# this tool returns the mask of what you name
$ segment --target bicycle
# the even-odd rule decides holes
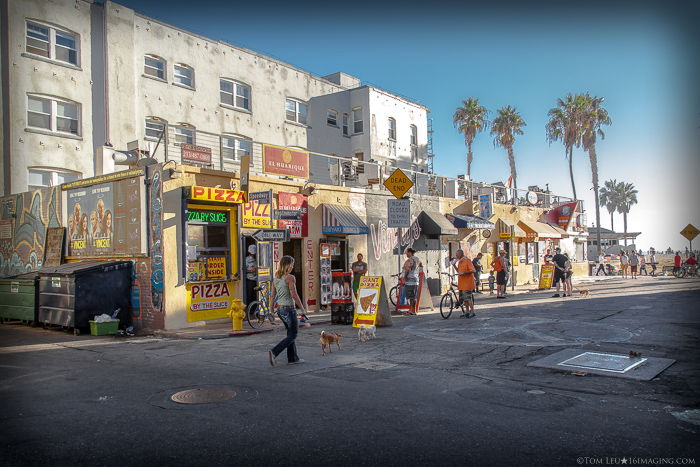
[[[441,272],[442,275],[447,275],[449,279],[449,289],[442,297],[440,303],[440,313],[443,318],[447,319],[451,316],[453,309],[459,306],[463,315],[466,315],[463,301],[460,300],[457,284],[453,282],[455,276],[449,273]]]
[[[267,299],[271,294],[271,290],[267,291],[265,286],[261,285],[254,288],[255,292],[262,291],[263,294],[260,300],[256,300],[249,303],[246,307],[245,311],[247,320],[252,329],[261,327],[265,322],[266,318],[271,324],[275,324],[274,312],[270,310]]]
[[[392,304],[394,307],[397,305],[399,296],[399,290],[401,286],[402,285],[398,284],[394,286],[389,290],[389,299]],[[394,274],[389,277],[394,277],[398,279],[400,276],[400,274]]]
[[[696,265],[691,265],[683,263],[681,267],[675,270],[673,274],[676,278],[680,278],[698,276],[698,269]]]

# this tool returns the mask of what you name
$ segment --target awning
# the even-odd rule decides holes
[[[505,221],[499,218],[495,224],[494,235],[490,236],[495,242],[505,239],[511,239],[511,228],[512,230],[513,238],[525,238],[526,234],[524,230],[518,226],[511,222]]]
[[[546,224],[556,232],[560,234],[562,237],[563,238],[567,237],[569,234],[564,230],[559,227],[559,226],[552,223],[550,223]]]
[[[547,224],[535,221],[521,221],[517,224],[520,226],[526,231],[526,235],[528,239],[547,239],[545,238],[557,239],[562,238],[562,234],[553,229],[554,228]]]
[[[478,216],[470,214],[446,214],[445,216],[456,228],[473,229],[491,229],[495,228],[495,224]]]
[[[431,214],[423,210],[418,217],[421,229],[421,233],[425,235],[458,235],[458,230],[440,213]]]
[[[323,204],[322,210],[323,218],[322,232],[325,234],[369,234],[369,228],[350,207],[341,205],[331,204]]]

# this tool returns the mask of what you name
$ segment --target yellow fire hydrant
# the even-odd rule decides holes
[[[232,300],[232,303],[227,314],[232,321],[232,331],[242,331],[242,326],[243,320],[246,315],[244,311],[245,306],[241,300],[236,298]]]

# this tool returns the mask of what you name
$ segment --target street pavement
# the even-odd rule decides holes
[[[377,328],[377,338],[361,344],[353,327],[324,324],[301,329],[297,343],[304,364],[287,365],[283,354],[271,368],[266,351],[285,335],[281,329],[237,338],[201,339],[143,336],[128,338],[81,336],[11,324],[0,325],[0,465],[307,465],[505,465],[543,465],[700,464],[700,414],[698,350],[700,280],[663,278],[584,280],[576,288],[590,290],[589,297],[551,298],[552,291],[511,294],[505,301],[478,294],[475,319],[441,318],[438,312],[393,317],[393,326]],[[649,382],[528,367],[530,362],[569,348],[627,354],[631,349],[645,356],[676,359],[676,363]],[[169,397],[180,390],[226,388],[236,392],[236,396],[222,402],[188,405],[172,402]],[[324,329],[342,333],[341,349],[322,357],[318,334]]]

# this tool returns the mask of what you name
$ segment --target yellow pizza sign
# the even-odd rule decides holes
[[[207,257],[207,275],[208,279],[222,279],[226,278],[227,274],[227,270],[226,257]]]
[[[353,324],[354,327],[360,327],[360,325],[375,325],[379,306],[379,302],[382,280],[382,276],[363,276],[360,280]]]
[[[220,318],[225,318],[233,300],[234,282],[204,282],[206,283],[190,284],[186,284],[187,294],[187,320],[191,322],[196,321]]]
[[[190,192],[190,199],[200,201],[209,201],[238,204],[246,202],[245,192],[237,190],[197,186],[192,186]]]
[[[412,188],[414,184],[410,178],[400,169],[397,168],[389,177],[383,184],[397,199],[401,199],[405,194],[407,192]]]
[[[692,241],[700,232],[696,227],[691,224],[689,224],[680,232],[687,240]]]

